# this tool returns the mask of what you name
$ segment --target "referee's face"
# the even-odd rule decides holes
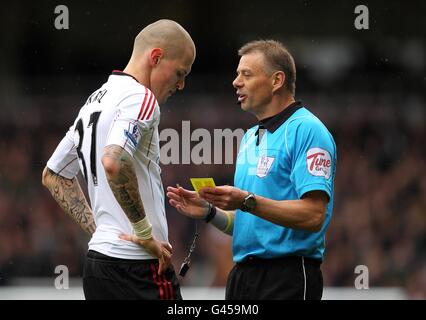
[[[261,114],[271,101],[273,94],[273,87],[271,77],[266,73],[263,52],[255,51],[244,55],[241,58],[237,70],[237,75],[233,83],[235,89],[238,97],[238,102],[243,110],[255,114],[253,115]]]
[[[192,65],[194,61],[194,55],[188,52],[186,55],[182,55],[174,59],[162,59],[153,71],[151,81],[151,88],[159,104],[166,102],[168,98],[176,92],[176,90],[184,90],[186,76],[190,73]]]

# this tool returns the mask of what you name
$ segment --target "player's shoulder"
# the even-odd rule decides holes
[[[139,95],[143,96],[146,95],[153,95],[152,91],[148,88],[142,84],[139,83],[135,81],[122,81],[120,82],[113,82],[112,84],[112,88],[117,91],[118,95],[123,99],[130,96]]]
[[[109,90],[110,90],[119,98],[124,99],[129,96],[140,95],[151,94],[150,89],[145,86],[137,81],[134,77],[129,74],[122,72],[123,71],[114,70],[111,75],[110,75],[106,84]]]

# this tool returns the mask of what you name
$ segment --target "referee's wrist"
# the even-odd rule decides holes
[[[214,218],[217,212],[216,207],[212,205],[209,202],[209,209],[207,214],[205,218],[204,219],[205,222],[208,223]]]

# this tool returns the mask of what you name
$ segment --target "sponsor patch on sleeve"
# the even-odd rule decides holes
[[[306,162],[307,160],[307,168],[310,174],[314,176],[322,176],[328,179],[331,175],[332,164],[332,160],[329,152],[323,149],[319,148],[312,148],[307,151]]]

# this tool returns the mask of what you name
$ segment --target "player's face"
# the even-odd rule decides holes
[[[151,82],[151,89],[156,97],[159,104],[164,103],[173,94],[178,90],[184,90],[186,76],[190,73],[192,65],[194,61],[194,54],[188,53],[172,60],[166,59],[161,60],[161,61],[155,69],[152,75]]]
[[[237,70],[237,75],[233,83],[235,89],[238,97],[238,102],[243,110],[256,114],[260,113],[272,100],[273,92],[273,83],[270,75],[266,74],[263,54],[257,51],[243,55],[240,60]]]

